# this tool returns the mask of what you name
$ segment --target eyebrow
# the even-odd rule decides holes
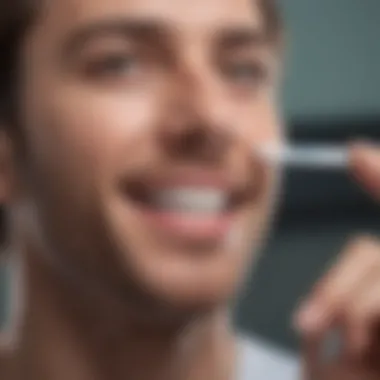
[[[165,40],[169,40],[170,34],[169,27],[162,21],[155,19],[142,19],[124,18],[113,18],[95,22],[84,26],[72,32],[66,39],[63,44],[62,54],[65,60],[75,56],[87,43],[94,39],[107,36],[120,36],[132,38],[146,43],[148,42],[153,43],[157,46],[163,45]],[[231,49],[247,47],[263,46],[269,43],[268,37],[264,30],[248,25],[237,25],[222,26],[218,31],[216,39],[218,45],[225,49]]]
[[[221,35],[218,39],[223,48],[227,49],[231,49],[249,47],[260,47],[264,46],[269,45],[269,39],[266,32],[258,28],[252,27],[236,26],[226,28],[221,31]]]
[[[95,22],[78,29],[71,33],[66,39],[63,45],[63,53],[64,57],[74,56],[81,49],[92,40],[100,37],[109,36],[117,36],[132,37],[139,40],[147,42],[149,41],[157,43],[164,39],[168,34],[165,25],[156,20],[138,20],[121,18],[123,19],[112,19]]]

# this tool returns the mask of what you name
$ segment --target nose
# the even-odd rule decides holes
[[[171,87],[170,101],[166,109],[166,115],[159,129],[159,139],[166,153],[172,158],[190,161],[219,162],[227,155],[233,143],[233,139],[231,135],[231,127],[228,119],[225,114],[226,109],[221,92],[211,78],[204,74],[200,76],[199,72],[192,76],[183,74],[176,77],[175,82]]]

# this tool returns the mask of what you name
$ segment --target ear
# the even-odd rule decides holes
[[[13,194],[14,184],[14,162],[12,142],[8,133],[0,125],[0,205],[8,203],[11,199]]]

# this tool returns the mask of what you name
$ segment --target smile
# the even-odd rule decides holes
[[[227,234],[232,225],[239,210],[246,206],[252,195],[247,191],[248,186],[238,186],[222,176],[204,172],[202,173],[188,173],[170,177],[152,178],[148,180],[131,180],[126,183],[124,188],[127,201],[137,210],[146,223],[153,227],[155,232],[159,232],[169,237],[193,242],[200,241],[217,241]]]

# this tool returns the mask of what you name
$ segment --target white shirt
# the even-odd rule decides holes
[[[298,380],[300,377],[300,369],[299,362],[296,356],[284,350],[279,349],[264,341],[256,338],[244,337],[240,337],[239,343],[238,372],[236,380]]]

